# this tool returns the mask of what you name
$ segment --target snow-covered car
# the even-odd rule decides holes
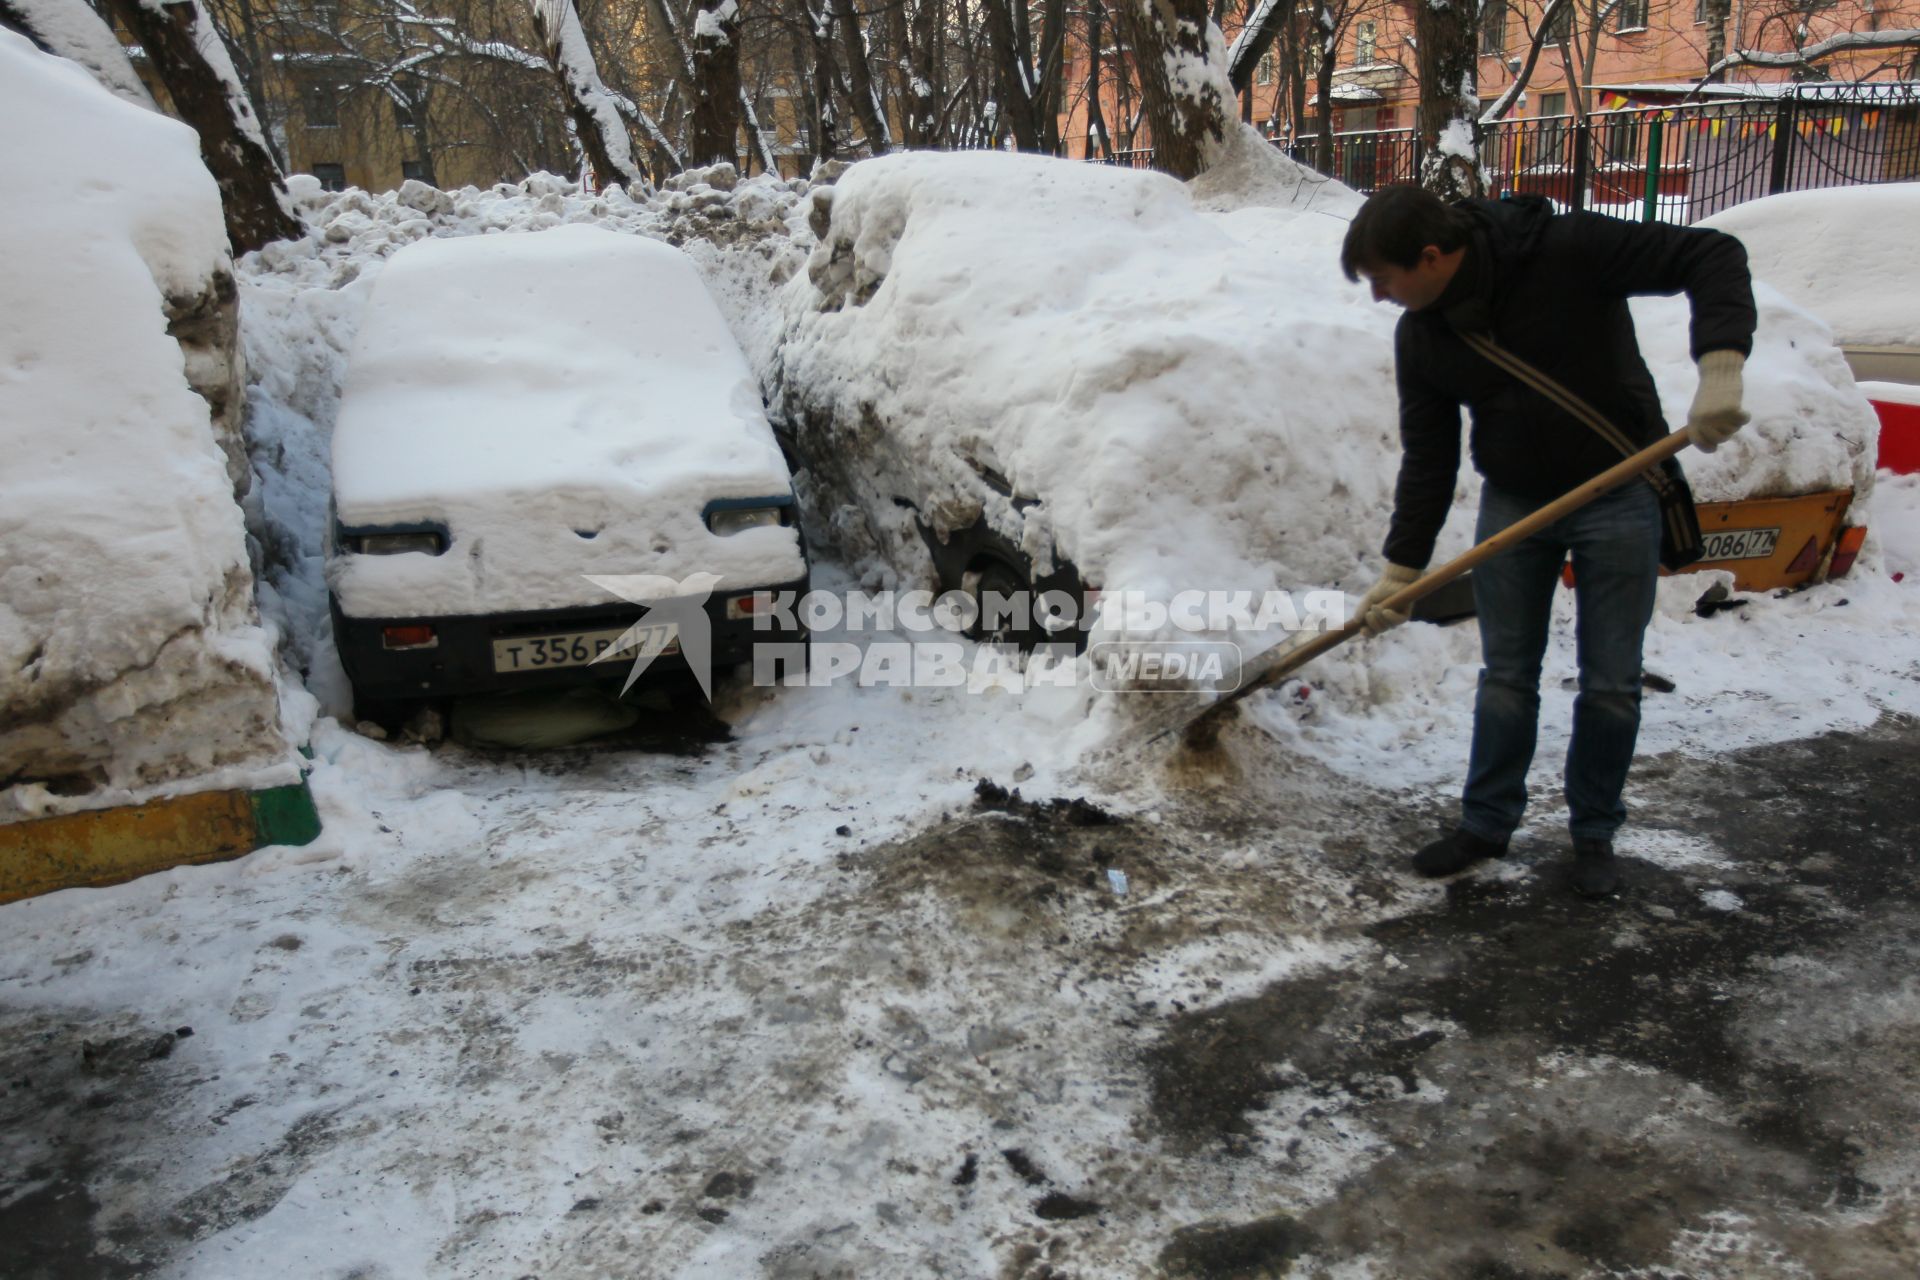
[[[1706,219],[1703,224],[1736,235],[1747,246],[1754,271],[1796,303],[1828,322],[1858,379],[1920,384],[1920,310],[1913,302],[1920,285],[1920,260],[1913,254],[1878,251],[1887,227],[1912,226],[1920,219],[1920,182],[1892,182],[1881,185],[1832,188],[1780,194],[1742,203]]]
[[[1148,172],[999,153],[906,153],[858,163],[811,199],[815,247],[783,292],[778,409],[823,497],[821,535],[877,558],[900,577],[968,590],[987,580],[1074,584],[1164,600],[1181,593],[1350,588],[1373,580],[1399,459],[1391,334],[1399,314],[1341,277],[1338,251],[1359,196],[1297,167],[1247,133],[1232,161],[1190,185]],[[1872,483],[1872,417],[1823,325],[1760,282],[1760,325],[1746,383],[1754,424],[1713,456],[1689,452],[1684,464],[1703,503],[1849,489],[1862,498]],[[1634,300],[1639,337],[1670,421],[1682,421],[1695,384],[1683,297]],[[1474,523],[1463,511],[1442,535],[1441,557],[1464,551]],[[1463,466],[1458,502],[1472,504],[1478,479]]]
[[[692,262],[676,248],[641,237],[576,226],[531,233],[425,240],[397,252],[375,281],[344,384],[333,440],[333,522],[327,569],[338,649],[363,714],[386,719],[408,701],[626,678],[627,628],[646,614],[679,615],[697,606],[707,618],[715,669],[750,660],[756,645],[798,638],[753,616],[755,591],[805,591],[809,570],[789,474],[746,361]],[[700,646],[671,630],[637,637],[660,654],[646,674],[685,670]]]

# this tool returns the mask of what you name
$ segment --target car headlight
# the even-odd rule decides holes
[[[437,531],[424,531],[369,533],[348,537],[349,545],[360,554],[373,555],[391,555],[417,551],[436,556],[446,548],[445,536]]]
[[[707,519],[708,526],[715,535],[726,536],[748,529],[769,526],[778,526],[783,523],[783,508],[776,506],[719,509],[709,512]]]

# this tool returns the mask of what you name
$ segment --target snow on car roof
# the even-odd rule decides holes
[[[535,233],[425,240],[396,253],[375,284],[349,368],[333,442],[335,493],[340,515],[347,523],[379,523],[432,517],[443,507],[501,494],[574,488],[662,496],[682,489],[704,499],[782,495],[791,488],[749,368],[692,263],[679,250],[655,240],[571,225]]]
[[[1839,342],[1848,344],[1920,346],[1920,253],[1888,251],[1899,228],[1920,226],[1920,184],[1907,182],[1786,193],[1746,202],[1704,220],[1703,224],[1736,235],[1746,245],[1754,273],[1831,325]]]

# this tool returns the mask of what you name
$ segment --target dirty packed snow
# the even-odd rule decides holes
[[[13,32],[0,30],[0,116],[36,125],[12,131],[7,150],[12,171],[34,179],[0,185],[0,294],[0,450],[6,457],[6,499],[0,517],[0,766],[0,817],[120,803],[158,790],[271,785],[298,780],[291,747],[281,732],[270,645],[256,615],[242,516],[205,400],[193,393],[181,344],[168,334],[167,300],[202,297],[230,267],[218,193],[190,128],[112,96],[74,64],[45,56]]]
[[[612,597],[585,574],[720,575],[722,590],[790,583],[805,574],[796,528],[762,527],[717,537],[704,524],[706,505],[717,500],[789,499],[792,487],[749,368],[693,263],[676,248],[647,238],[573,225],[534,234],[426,240],[400,251],[380,275],[359,330],[333,437],[334,493],[343,530],[435,524],[450,536],[442,554],[342,555],[331,580],[345,610],[360,617],[467,615],[609,603]]]

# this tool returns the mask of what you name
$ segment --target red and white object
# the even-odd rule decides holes
[[[1920,386],[1888,382],[1866,381],[1858,384],[1875,409],[1881,424],[1878,453],[1878,467],[1900,474],[1920,473]]]

